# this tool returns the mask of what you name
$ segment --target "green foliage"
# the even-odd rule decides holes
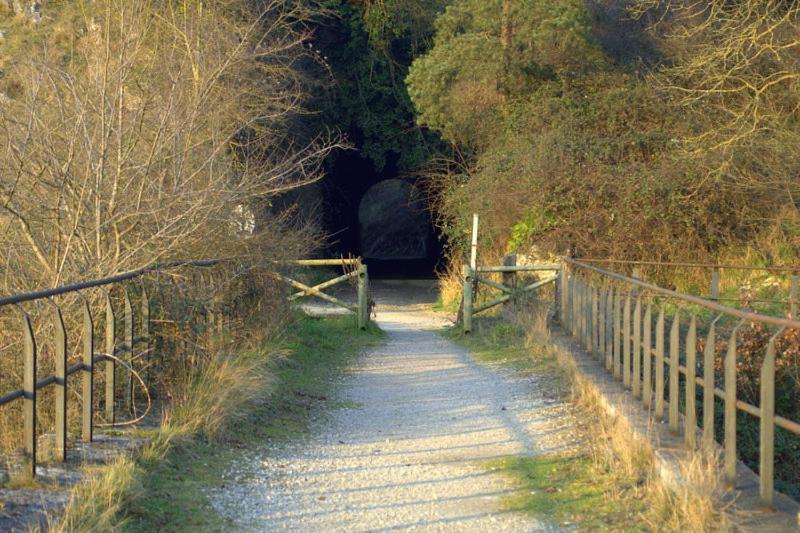
[[[390,157],[398,158],[397,165],[400,171],[414,170],[423,165],[438,148],[438,139],[434,133],[417,127],[414,121],[413,109],[403,82],[412,57],[419,49],[424,47],[430,32],[432,19],[443,0],[420,0],[410,3],[397,1],[369,2],[364,6],[345,0],[328,0],[322,5],[335,14],[337,18],[321,21],[318,41],[326,56],[336,82],[331,100],[324,106],[323,119],[326,124],[351,133],[351,138],[364,158],[370,159],[378,172],[382,171]]]
[[[530,0],[512,3],[513,37],[506,50],[501,41],[501,1],[461,0],[451,3],[436,22],[436,33],[432,49],[414,62],[407,78],[409,92],[418,112],[418,122],[441,132],[444,137],[452,142],[484,146],[489,141],[503,114],[507,94],[512,97],[535,91],[539,86],[574,76],[583,71],[595,68],[602,59],[590,35],[587,14],[580,0],[560,0],[553,2]]]
[[[531,237],[547,230],[556,223],[555,219],[549,213],[535,210],[530,208],[523,216],[522,220],[513,225],[511,229],[511,238],[508,244],[507,251],[510,253],[515,252],[522,245],[529,241]]]
[[[454,0],[437,20],[433,47],[413,63],[406,81],[421,123],[436,130],[457,146],[459,172],[445,171],[434,177],[441,224],[456,254],[466,246],[467,225],[472,213],[480,213],[482,252],[486,258],[536,244],[540,251],[627,259],[712,260],[754,249],[753,259],[788,262],[798,255],[796,188],[780,176],[796,176],[795,163],[785,158],[789,145],[777,138],[764,142],[775,152],[767,165],[763,156],[742,145],[720,171],[719,153],[687,153],[683,140],[705,129],[719,110],[704,109],[704,115],[687,113],[687,102],[676,91],[664,90],[662,78],[646,74],[653,61],[672,62],[682,58],[647,29],[646,21],[634,22],[614,3],[590,3],[577,0],[512,2],[512,38],[505,49],[501,40],[502,3],[498,1]],[[775,180],[757,177],[777,167],[783,168]]]

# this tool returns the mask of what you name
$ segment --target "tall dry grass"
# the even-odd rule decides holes
[[[227,427],[233,424],[246,412],[245,406],[267,397],[274,380],[269,370],[270,354],[262,350],[244,350],[233,354],[214,357],[185,378],[163,417],[163,422],[149,445],[144,448],[138,457],[122,456],[111,465],[97,470],[74,491],[62,516],[52,518],[48,528],[57,532],[115,530],[121,526],[121,512],[128,499],[136,498],[139,490],[138,482],[141,465],[162,459],[172,447],[181,440],[200,437],[212,439]]]
[[[549,307],[537,301],[530,300],[518,306],[510,318],[525,334],[525,341],[532,353],[555,361],[555,367],[561,376],[562,385],[576,408],[592,421],[591,434],[586,440],[589,452],[596,466],[604,471],[617,473],[639,489],[648,509],[641,518],[657,531],[695,531],[700,532],[726,530],[729,526],[725,516],[725,490],[721,478],[719,456],[708,457],[700,452],[688,454],[678,463],[677,481],[661,478],[656,469],[655,449],[651,435],[644,436],[634,430],[627,419],[608,410],[597,387],[581,373],[572,354],[552,341],[548,317]]]

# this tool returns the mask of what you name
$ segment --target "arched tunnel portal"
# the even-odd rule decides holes
[[[376,172],[372,163],[354,151],[339,154],[323,183],[325,228],[331,241],[329,253],[362,256],[370,268],[370,275],[378,277],[432,277],[441,259],[443,246],[432,222],[424,190],[411,179],[399,178],[393,161],[389,161],[382,172]]]

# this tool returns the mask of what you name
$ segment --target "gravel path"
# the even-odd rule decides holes
[[[463,349],[434,332],[447,322],[417,305],[390,305],[378,299],[378,322],[388,333],[386,345],[363,356],[341,381],[337,399],[350,407],[332,410],[317,422],[313,432],[304,440],[251,451],[230,468],[225,487],[210,494],[215,507],[239,530],[368,531],[391,529],[415,529],[441,531],[537,531],[553,529],[525,515],[502,510],[502,500],[515,490],[508,479],[487,469],[487,460],[510,455],[530,455],[562,447],[572,437],[570,416],[565,406],[541,393],[546,377],[513,377],[501,369],[479,364]]]

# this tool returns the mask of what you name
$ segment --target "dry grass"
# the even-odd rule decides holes
[[[439,305],[442,309],[456,311],[459,307],[462,296],[463,275],[461,271],[461,267],[452,262],[446,270],[440,273],[438,277],[439,291]]]
[[[238,355],[220,356],[212,359],[197,372],[187,377],[172,405],[165,413],[163,422],[150,445],[146,447],[137,459],[122,457],[109,467],[100,469],[77,487],[62,517],[53,520],[49,527],[54,531],[105,531],[118,529],[120,512],[127,499],[136,498],[140,466],[163,458],[175,442],[199,435],[211,439],[227,424],[235,423],[237,414],[246,412],[244,406],[265,396],[273,381],[267,365],[270,356],[263,352],[244,352]]]
[[[728,528],[722,511],[724,490],[720,478],[719,457],[707,457],[698,452],[690,455],[679,464],[678,482],[667,483],[656,473],[654,448],[650,440],[635,432],[626,418],[612,414],[605,408],[599,391],[579,370],[571,354],[551,342],[545,307],[534,303],[519,307],[512,319],[525,333],[525,342],[533,353],[543,353],[555,359],[556,367],[562,376],[563,384],[577,408],[587,414],[587,419],[592,421],[591,437],[588,441],[589,452],[596,467],[603,471],[618,473],[640,492],[649,509],[641,517],[654,531],[716,531]]]
[[[695,453],[679,464],[681,482],[668,485],[652,480],[647,486],[650,511],[647,517],[654,528],[676,531],[711,531],[730,530],[731,526],[725,516],[723,500],[724,491],[721,478],[719,456],[708,458],[699,453]]]

